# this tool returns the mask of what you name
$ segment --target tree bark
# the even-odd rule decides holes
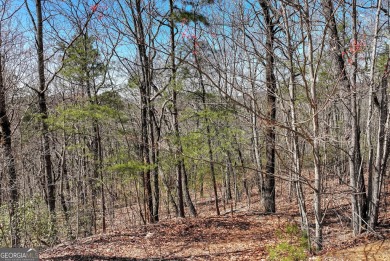
[[[334,16],[333,3],[328,0],[322,2],[327,22],[328,22],[328,29],[330,36],[329,40],[330,46],[333,51],[331,53],[337,78],[349,98],[346,102],[347,106],[344,111],[344,117],[347,122],[349,118],[351,122],[348,124],[346,132],[350,136],[348,142],[348,156],[350,180],[350,185],[352,189],[351,197],[352,217],[352,225],[354,234],[359,234],[362,230],[362,221],[366,212],[365,195],[365,188],[363,175],[360,145],[360,129],[356,90],[357,53],[351,54],[353,56],[353,69],[351,83],[348,79],[346,71],[346,65],[343,58],[342,44],[338,35],[338,31],[336,21]],[[352,41],[357,42],[356,17],[356,2],[354,0],[352,13],[354,38]]]
[[[48,117],[48,112],[46,98],[46,90],[47,90],[45,74],[44,46],[43,39],[43,28],[42,5],[42,0],[36,0],[36,36],[35,34],[37,51],[38,61],[39,87],[38,94],[38,99],[39,111],[41,115],[41,122],[42,140],[43,144],[42,147],[47,188],[48,192],[46,201],[49,209],[50,214],[51,228],[50,227],[51,235],[50,234],[51,240],[56,240],[56,229],[55,231],[56,215],[55,211],[56,203],[56,187],[55,180],[52,168],[52,162],[50,145],[49,130],[46,121]]]
[[[389,132],[389,121],[387,113],[388,109],[387,86],[387,74],[382,80],[381,101],[378,101],[377,94],[377,90],[374,83],[375,71],[375,67],[377,48],[380,12],[381,12],[382,0],[378,0],[376,17],[375,21],[374,36],[372,46],[369,89],[369,103],[367,123],[366,133],[367,139],[367,144],[369,151],[368,162],[368,178],[367,207],[367,217],[368,229],[374,230],[378,221],[379,205],[380,201],[381,181],[383,178],[387,161],[389,149],[387,145]],[[374,147],[372,143],[372,120],[374,105],[375,104],[379,112],[378,128],[375,163],[374,160]],[[388,71],[389,59],[386,68]]]
[[[4,72],[2,55],[0,52],[0,124],[1,132],[0,134],[1,144],[4,150],[4,157],[6,165],[6,171],[8,175],[8,186],[10,191],[9,206],[10,227],[11,243],[11,247],[15,248],[20,246],[20,236],[18,207],[19,193],[18,191],[17,176],[15,165],[15,160],[12,148],[12,141],[11,124],[7,114],[7,106],[5,89],[5,85],[3,75]],[[0,48],[1,46],[1,34],[0,36]]]
[[[285,6],[283,8],[284,14],[285,30],[287,38],[287,42],[288,52],[287,52],[289,64],[288,64],[290,73],[289,82],[289,97],[291,122],[292,138],[293,167],[292,180],[295,188],[298,206],[301,219],[301,229],[307,236],[309,240],[309,247],[310,245],[310,237],[309,224],[307,215],[306,204],[304,193],[302,188],[301,175],[301,156],[299,146],[299,137],[297,133],[298,129],[297,124],[298,124],[296,112],[296,84],[293,55],[293,49],[288,16],[287,10]]]
[[[178,117],[176,81],[176,74],[175,49],[176,48],[175,41],[175,30],[173,17],[174,13],[174,7],[173,0],[169,0],[170,8],[170,31],[171,51],[170,55],[171,61],[171,70],[172,100],[173,110],[172,114],[173,118],[173,124],[175,136],[175,144],[174,149],[176,165],[176,179],[178,202],[178,213],[179,217],[185,217],[184,205],[183,188],[182,175],[183,177],[182,168],[184,165],[182,158],[182,148],[180,138]]]
[[[274,72],[274,49],[275,29],[275,25],[271,16],[271,12],[268,1],[261,0],[260,3],[262,9],[266,27],[266,41],[265,45],[266,53],[265,63],[266,77],[267,103],[267,112],[266,112],[268,123],[266,127],[265,134],[266,160],[262,191],[265,212],[270,213],[276,212],[275,201],[275,147],[276,135],[274,123],[276,119],[276,80]]]
[[[129,5],[135,4],[135,6],[130,6],[135,27],[134,28],[134,35],[137,46],[139,59],[141,66],[141,78],[139,87],[141,98],[141,157],[147,169],[143,171],[143,182],[145,197],[145,202],[147,206],[146,215],[147,218],[150,223],[154,223],[156,220],[153,214],[153,194],[151,180],[151,172],[150,168],[151,164],[150,152],[151,142],[149,138],[149,132],[152,132],[150,122],[152,120],[150,117],[150,111],[152,108],[150,99],[152,83],[151,60],[148,56],[143,19],[142,15],[144,11],[142,5],[143,1],[137,0],[133,3],[129,3]]]

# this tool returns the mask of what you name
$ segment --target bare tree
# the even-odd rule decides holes
[[[368,182],[367,199],[368,211],[367,209],[368,226],[370,230],[375,229],[378,221],[378,217],[380,200],[380,196],[384,174],[386,170],[387,162],[389,155],[389,128],[390,120],[388,112],[388,97],[387,90],[388,86],[386,71],[378,84],[375,84],[375,67],[377,55],[377,47],[379,35],[380,21],[380,15],[382,7],[382,1],[378,0],[374,26],[370,69],[369,76],[369,92],[368,111],[366,133],[368,150],[369,152],[367,161],[368,165]],[[378,127],[376,149],[375,158],[374,155],[374,146],[372,140],[372,129],[374,105],[377,108],[379,116],[378,121]],[[387,70],[389,65],[389,54],[386,66]]]
[[[334,14],[335,12],[332,1],[323,1],[322,4],[324,8],[329,34],[329,42],[334,66],[336,73],[335,77],[338,81],[336,83],[340,84],[349,99],[347,100],[345,110],[345,120],[350,119],[351,123],[348,123],[347,132],[349,133],[348,148],[348,155],[350,178],[350,186],[353,191],[351,194],[352,216],[352,226],[355,234],[361,233],[362,227],[362,220],[364,220],[365,211],[365,192],[360,145],[360,136],[359,113],[357,101],[356,83],[357,61],[357,52],[354,53],[353,68],[351,79],[351,82],[348,78],[346,64],[343,57],[343,46],[340,39]],[[356,3],[354,0],[353,5],[352,16],[354,40],[357,44],[356,13]]]
[[[9,21],[14,15],[17,10],[10,12],[11,6],[11,1],[5,0],[0,1],[0,80],[0,127],[1,131],[0,134],[1,144],[3,148],[6,165],[6,170],[8,178],[9,200],[10,233],[11,237],[11,247],[20,247],[20,229],[18,208],[19,206],[19,198],[18,179],[12,141],[12,134],[11,123],[8,115],[9,113],[8,108],[7,85],[14,84],[5,82],[6,65],[9,61],[6,60],[7,55],[14,46],[12,46],[14,36],[8,37],[11,39],[6,39],[6,30],[13,30],[6,27],[10,25]]]
[[[42,0],[35,0],[35,17],[30,8],[27,0],[25,0],[25,4],[28,10],[35,32],[36,49],[37,53],[39,86],[38,89],[33,88],[36,92],[38,96],[38,101],[40,117],[41,121],[40,120],[42,135],[42,151],[44,162],[44,167],[47,190],[46,200],[50,213],[52,240],[56,241],[56,232],[55,228],[56,218],[56,214],[55,210],[56,206],[56,184],[52,166],[52,162],[50,138],[49,128],[46,121],[48,117],[48,111],[46,93],[51,80],[47,81],[45,73],[44,41],[43,34],[43,25],[44,21],[43,17],[42,4]]]
[[[265,61],[265,67],[266,73],[265,81],[267,93],[267,111],[266,113],[268,120],[265,132],[266,134],[265,140],[266,152],[266,156],[267,160],[265,166],[265,172],[263,182],[263,198],[265,211],[273,213],[276,211],[275,202],[275,144],[276,140],[275,127],[273,123],[276,119],[276,79],[274,71],[274,59],[275,61],[274,45],[276,29],[276,24],[278,23],[278,19],[276,16],[272,16],[272,10],[270,6],[270,2],[264,0],[260,0],[259,2],[262,9],[266,27],[265,29],[266,39],[265,48],[266,52]]]
[[[283,30],[285,31],[287,43],[287,49],[288,67],[290,75],[289,78],[289,92],[290,114],[291,120],[292,142],[293,166],[293,173],[292,180],[295,186],[297,200],[301,219],[301,229],[308,237],[310,240],[310,235],[308,219],[307,214],[305,197],[302,186],[302,172],[301,155],[299,146],[298,123],[296,105],[296,92],[297,86],[296,71],[294,65],[294,53],[296,46],[296,42],[294,45],[292,34],[292,26],[290,23],[289,18],[295,14],[290,12],[290,8],[284,4],[282,5],[284,26]]]

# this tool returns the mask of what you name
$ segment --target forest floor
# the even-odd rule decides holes
[[[44,260],[187,260],[266,260],[270,250],[283,241],[297,246],[297,238],[285,232],[287,226],[293,224],[299,225],[299,216],[295,201],[289,201],[284,186],[279,186],[280,193],[277,199],[278,210],[276,214],[262,214],[257,194],[253,193],[250,206],[245,198],[231,211],[232,205],[221,207],[221,215],[216,217],[213,201],[205,200],[196,205],[200,215],[195,218],[167,218],[155,224],[141,225],[131,225],[124,217],[129,216],[127,208],[119,209],[115,214],[115,220],[107,233],[65,242],[53,247],[41,251],[40,258]],[[315,254],[307,253],[308,260],[390,260],[390,212],[384,204],[380,219],[380,225],[375,233],[364,233],[360,236],[353,238],[349,224],[349,209],[347,193],[343,193],[343,186],[337,186],[339,193],[325,193],[324,202],[325,215],[324,222],[324,249],[320,252]],[[313,220],[312,212],[309,210],[309,219]],[[309,207],[312,199],[307,199]]]

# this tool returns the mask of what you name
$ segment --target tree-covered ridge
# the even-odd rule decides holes
[[[3,223],[0,240],[4,246],[53,245],[62,241],[104,233],[115,228],[116,213],[121,209],[129,209],[129,224],[154,224],[172,216],[184,218],[201,216],[199,204],[209,198],[215,216],[237,211],[245,198],[249,209],[254,204],[265,214],[279,213],[278,200],[290,200],[297,214],[296,221],[309,250],[321,250],[327,243],[326,232],[330,213],[342,205],[349,220],[344,228],[354,236],[377,231],[384,214],[385,196],[388,184],[387,165],[390,151],[389,82],[389,0],[378,0],[369,4],[360,0],[344,1],[319,0],[291,2],[287,1],[245,0],[230,1],[66,0],[60,2],[35,0],[0,0],[0,114],[1,162],[0,218]],[[336,201],[337,193],[347,195],[347,201]],[[258,202],[253,203],[253,194],[257,194]],[[290,249],[288,244],[279,247]]]

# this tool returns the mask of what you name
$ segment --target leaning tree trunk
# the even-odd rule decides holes
[[[348,156],[350,179],[350,185],[352,189],[351,197],[352,223],[354,234],[358,234],[361,233],[362,227],[362,218],[364,217],[365,209],[365,189],[363,176],[360,146],[360,130],[358,110],[356,91],[356,79],[357,57],[357,53],[354,53],[353,61],[352,84],[348,79],[346,72],[346,65],[344,61],[342,53],[343,53],[342,46],[338,33],[336,21],[334,15],[334,11],[332,1],[327,0],[322,2],[328,24],[328,30],[330,35],[329,40],[330,46],[332,50],[331,54],[335,70],[336,70],[336,76],[348,98],[346,103],[348,107],[345,108],[344,113],[344,117],[346,121],[350,119],[351,123],[349,123],[346,131],[349,135],[348,146]],[[355,42],[357,41],[356,24],[356,2],[352,13]]]

